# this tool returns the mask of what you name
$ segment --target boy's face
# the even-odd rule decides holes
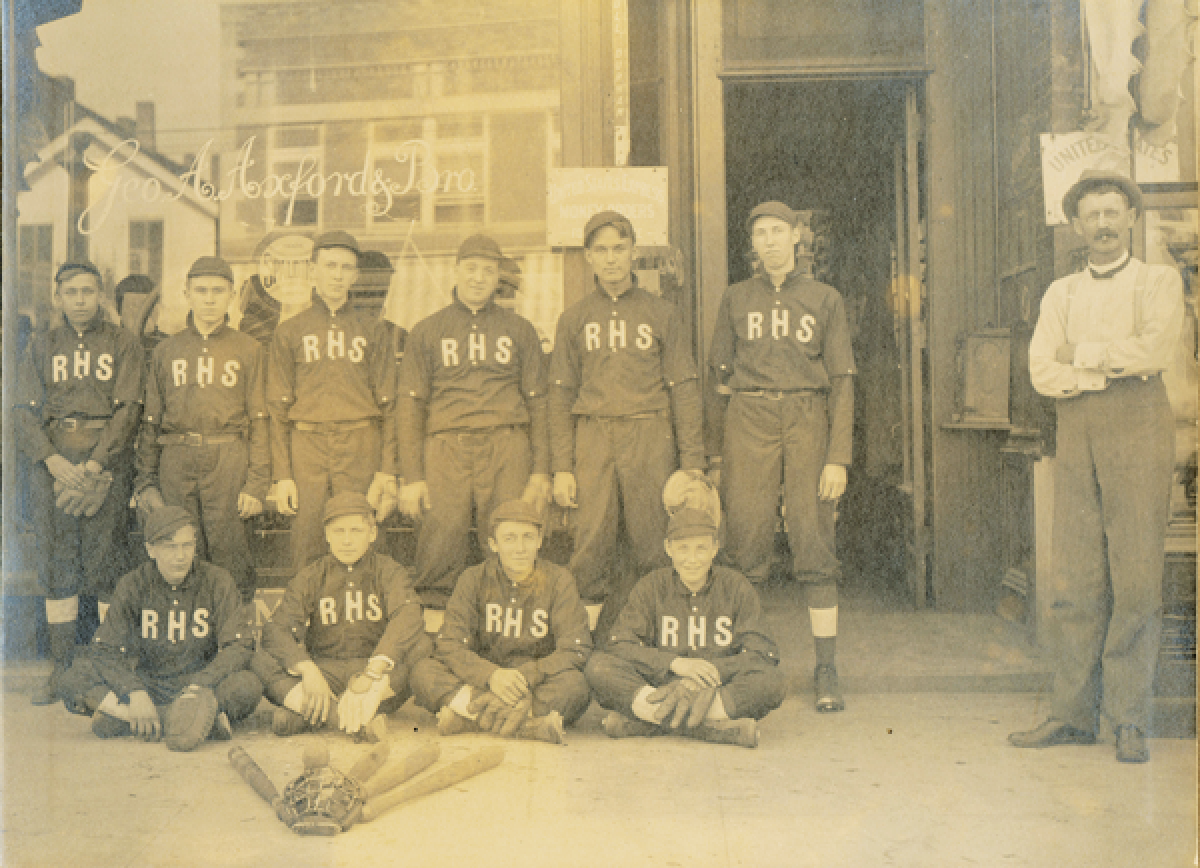
[[[751,232],[751,242],[754,251],[768,270],[777,272],[789,266],[794,260],[795,246],[800,240],[800,230],[785,221],[775,217],[763,216],[754,221]]]
[[[363,557],[377,537],[377,527],[365,515],[345,515],[333,519],[325,525],[325,535],[332,554],[343,564],[352,565]]]
[[[631,239],[622,236],[618,230],[611,226],[605,226],[595,231],[592,236],[590,246],[585,249],[585,257],[597,277],[606,284],[618,284],[624,282],[632,272],[633,246]]]
[[[147,552],[156,565],[162,577],[172,584],[180,582],[186,577],[192,565],[196,550],[197,540],[196,529],[190,525],[185,525],[176,531],[170,538],[146,544]]]
[[[318,296],[332,309],[337,309],[346,301],[350,289],[358,278],[357,255],[348,248],[334,247],[320,249],[313,264],[313,278]]]
[[[95,315],[99,308],[101,294],[98,281],[93,274],[86,272],[77,272],[58,285],[56,290],[65,315],[71,325],[79,327],[86,325]]]
[[[470,308],[477,310],[485,306],[497,288],[499,280],[499,264],[496,260],[485,257],[468,257],[460,260],[456,267],[456,284],[460,300]]]
[[[191,308],[196,325],[205,331],[210,331],[223,322],[229,307],[233,292],[233,285],[224,278],[216,276],[201,276],[188,279],[184,292],[185,296]]]
[[[513,581],[518,583],[531,576],[542,541],[542,532],[536,525],[526,522],[506,521],[497,524],[488,542],[492,551],[497,554],[507,576]]]
[[[710,568],[720,546],[714,536],[706,535],[665,540],[665,549],[682,581],[692,590],[698,590],[704,586],[707,581]]]

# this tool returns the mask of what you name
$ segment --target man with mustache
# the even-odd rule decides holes
[[[1118,762],[1147,762],[1145,739],[1161,629],[1165,531],[1174,460],[1174,418],[1161,375],[1177,350],[1183,315],[1181,276],[1171,267],[1147,265],[1130,255],[1130,234],[1142,209],[1141,191],[1133,181],[1117,173],[1088,170],[1064,195],[1063,210],[1088,248],[1088,268],[1053,282],[1044,295],[1029,353],[1032,382],[1039,393],[1057,399],[1057,451],[1054,463],[1053,569],[1049,585],[1048,629],[1056,645],[1056,674],[1049,718],[1032,731],[1012,733],[1010,743],[1023,748],[1094,744],[1101,712],[1115,729]]]

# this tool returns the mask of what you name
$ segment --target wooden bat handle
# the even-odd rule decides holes
[[[378,796],[373,802],[368,802],[363,806],[361,818],[363,822],[369,822],[400,804],[447,788],[498,766],[503,760],[505,753],[503,746],[492,746],[479,751],[463,759],[450,764],[436,771],[413,784]]]
[[[365,787],[365,800],[370,801],[407,781],[434,764],[440,758],[440,748],[437,742],[431,740],[396,763],[391,764],[373,778]]]
[[[270,804],[281,821],[290,827],[295,819],[291,811],[284,803],[277,789],[254,759],[241,746],[233,746],[228,753],[229,760],[239,774],[263,800]]]
[[[390,752],[389,742],[385,740],[379,742],[350,769],[348,776],[363,785],[376,774],[388,759]]]

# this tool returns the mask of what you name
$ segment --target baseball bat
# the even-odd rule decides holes
[[[277,789],[253,758],[239,745],[230,749],[228,756],[232,765],[247,784],[265,801],[272,807],[280,820],[289,827],[293,825],[295,817],[291,809],[283,801]]]
[[[373,802],[367,802],[362,809],[362,822],[369,822],[398,805],[447,788],[478,775],[499,765],[503,760],[505,752],[503,747],[493,746],[479,751],[463,759],[450,764],[432,773],[413,784],[381,795]]]
[[[378,743],[367,753],[361,757],[357,763],[348,771],[348,776],[361,784],[365,784],[374,775],[380,770],[389,757],[390,751],[389,742],[385,740]]]
[[[398,762],[390,765],[370,781],[365,787],[365,800],[370,801],[406,782],[434,764],[440,756],[440,748],[436,742],[430,741],[408,755]]]

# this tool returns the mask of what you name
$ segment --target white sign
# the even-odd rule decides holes
[[[1044,134],[1040,135],[1046,221],[1047,225],[1064,225],[1068,222],[1062,211],[1062,199],[1067,190],[1075,183],[1086,169],[1099,169],[1116,171],[1125,174],[1129,173],[1129,150],[1120,142],[1098,133],[1088,132],[1075,132],[1063,134]]]
[[[668,176],[666,167],[638,168],[580,168],[550,169],[547,196],[547,245],[554,247],[578,247],[583,245],[583,229],[588,219],[595,213],[606,210],[616,211],[627,217],[633,225],[639,246],[668,246]]]

